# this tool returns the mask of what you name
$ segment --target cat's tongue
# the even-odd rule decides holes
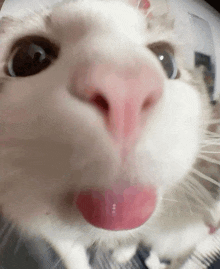
[[[109,189],[102,192],[101,191],[91,190],[80,192],[76,202],[79,209],[85,219],[91,224],[99,228],[107,229],[112,230],[124,230],[136,228],[146,222],[154,211],[156,204],[156,189],[152,186],[147,186],[143,187],[137,186],[131,186],[127,188],[119,191],[115,189],[114,191]]]

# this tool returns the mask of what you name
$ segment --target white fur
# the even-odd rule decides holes
[[[113,256],[112,254],[113,259],[114,259],[121,264],[121,263],[125,263],[129,261],[135,254],[137,249],[137,245],[128,245],[130,246],[125,246],[117,248],[113,251]]]
[[[159,259],[157,253],[155,253],[152,251],[151,250],[150,255],[146,261],[145,262],[146,266],[150,269],[166,269],[167,267],[167,265],[165,264],[161,264]]]
[[[184,181],[197,157],[204,134],[204,109],[207,105],[206,99],[196,86],[192,86],[188,80],[190,76],[185,70],[179,80],[166,79],[163,69],[154,54],[148,49],[147,45],[158,41],[160,35],[147,29],[144,14],[122,1],[95,1],[70,3],[56,7],[50,16],[51,22],[46,27],[41,16],[36,15],[36,19],[29,19],[19,27],[12,27],[2,38],[1,49],[3,53],[0,58],[3,63],[7,60],[9,48],[17,38],[31,33],[44,36],[59,44],[62,52],[57,60],[51,67],[36,75],[24,78],[10,78],[4,75],[0,78],[4,84],[0,100],[0,122],[2,129],[0,138],[3,142],[1,146],[1,160],[3,168],[0,184],[0,203],[4,215],[19,225],[21,229],[35,235],[40,235],[52,244],[60,254],[68,269],[90,268],[84,250],[95,242],[114,250],[114,257],[121,261],[126,261],[134,255],[137,244],[141,241],[151,245],[153,249],[161,257],[167,256],[172,259],[186,255],[200,239],[207,235],[208,229],[204,222],[201,212],[192,214],[184,199],[180,200],[180,207],[184,208],[182,213],[178,213],[178,207],[168,200],[176,199],[171,190],[177,188],[179,183]],[[150,116],[143,116],[145,123],[141,136],[135,148],[122,168],[118,151],[106,129],[101,113],[94,107],[83,99],[82,89],[85,75],[82,71],[100,62],[109,63],[122,70],[132,64],[136,59],[152,65],[163,77],[164,85],[162,98]],[[73,190],[81,190],[88,187],[108,187],[118,178],[131,182],[152,183],[157,187],[159,197],[157,207],[151,218],[142,226],[133,230],[116,232],[103,230],[93,227],[85,221],[74,205],[70,208],[63,203],[63,197]],[[164,201],[167,191],[169,199]],[[50,10],[44,13],[50,14]],[[161,36],[165,36],[163,30]]]

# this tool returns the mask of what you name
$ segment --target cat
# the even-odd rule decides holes
[[[151,248],[151,254],[160,259],[172,259],[169,268],[177,268],[192,251],[196,244],[208,236],[211,226],[217,226],[217,201],[203,183],[194,176],[207,137],[211,139],[210,124],[213,114],[201,69],[187,70],[181,51],[181,44],[177,43],[173,34],[174,22],[165,14],[154,18],[144,6],[144,1],[131,0],[65,1],[21,19],[9,17],[1,19],[0,42],[0,126],[0,155],[1,165],[0,198],[1,214],[16,225],[22,234],[28,237],[40,237],[47,241],[59,254],[67,269],[91,269],[86,250],[95,244],[101,249],[106,249],[118,263],[125,264],[133,257],[140,243]],[[153,268],[159,268],[159,263]]]

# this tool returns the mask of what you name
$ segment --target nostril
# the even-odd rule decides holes
[[[101,112],[107,115],[109,112],[109,105],[106,99],[100,94],[95,94],[91,99],[91,103],[95,105]]]
[[[152,108],[155,102],[154,97],[153,96],[149,96],[144,102],[142,106],[142,111],[149,110],[151,109],[151,106]]]
[[[147,98],[143,104],[142,107],[142,111],[145,110],[149,109],[150,105],[151,107],[152,101],[152,100],[148,98]]]
[[[147,97],[143,103],[142,107],[142,111],[147,110],[149,111],[152,107],[153,108],[160,99],[162,92],[161,90],[155,90],[154,92]]]

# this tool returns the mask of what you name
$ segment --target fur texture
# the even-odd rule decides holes
[[[191,252],[196,244],[209,234],[209,225],[215,225],[219,222],[215,217],[216,201],[202,180],[193,176],[207,139],[212,140],[208,130],[212,113],[206,88],[199,70],[187,70],[181,58],[181,48],[172,36],[172,25],[166,16],[151,19],[143,12],[126,1],[99,1],[94,0],[63,3],[39,14],[34,14],[22,20],[10,18],[1,23],[0,64],[0,122],[1,126],[0,141],[1,176],[0,185],[0,202],[2,214],[16,225],[27,236],[40,236],[49,242],[59,253],[68,269],[90,269],[85,250],[95,244],[102,248],[113,251],[113,257],[121,263],[128,261],[134,254],[139,243],[149,246],[160,258],[173,259],[173,269]],[[109,64],[116,70],[126,70],[130,67],[132,77],[138,72],[137,62],[152,66],[163,79],[163,93],[160,100],[151,111],[143,111],[141,134],[124,162],[120,159],[119,151],[106,127],[104,116],[97,107],[89,102],[84,90],[87,86],[85,82],[90,68],[102,64]],[[110,231],[93,227],[82,216],[72,200],[72,192],[90,188],[110,188],[112,184],[121,180],[131,183],[153,184],[157,188],[158,199],[155,211],[145,224],[135,229],[127,231]],[[36,75],[25,77],[12,77],[7,74],[7,68],[15,43],[32,35],[47,38],[59,51],[57,59],[47,68]],[[169,79],[154,53],[155,47],[165,46],[169,43],[175,57],[179,72],[176,79]]]

